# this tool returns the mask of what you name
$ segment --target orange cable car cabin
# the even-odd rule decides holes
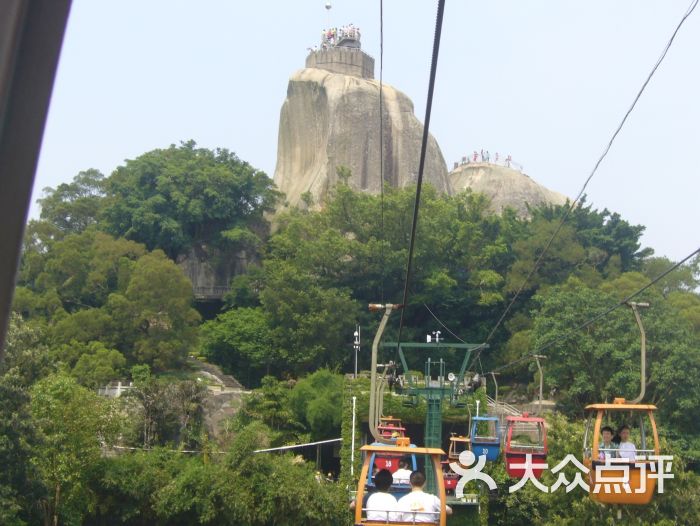
[[[612,404],[606,403],[588,405],[585,409],[589,415],[584,438],[584,454],[583,463],[589,470],[590,497],[595,501],[604,504],[614,504],[645,505],[652,501],[656,485],[655,475],[658,471],[658,461],[645,460],[641,458],[659,454],[659,440],[654,414],[657,406],[646,404],[629,404],[622,398],[616,398]],[[625,448],[616,447],[606,448],[602,440],[602,427],[609,426],[615,431],[623,425],[631,430],[629,446]]]
[[[358,486],[355,498],[354,526],[376,526],[390,524],[394,526],[412,526],[418,522],[413,520],[403,521],[371,520],[367,519],[366,498],[372,490],[373,485],[368,484],[370,475],[370,459],[375,456],[389,453],[405,455],[424,455],[426,463],[431,461],[436,480],[436,496],[440,499],[441,505],[440,511],[436,513],[433,521],[419,523],[428,526],[446,526],[446,498],[445,489],[441,466],[441,459],[445,454],[442,449],[434,448],[408,447],[402,446],[366,445],[359,448],[364,454],[364,459],[358,482]]]

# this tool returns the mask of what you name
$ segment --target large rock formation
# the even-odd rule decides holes
[[[527,175],[517,170],[504,166],[482,162],[462,164],[453,170],[449,175],[452,192],[457,193],[469,188],[473,191],[484,194],[491,199],[491,209],[497,213],[502,212],[504,208],[509,207],[513,209],[522,217],[529,217],[527,206],[535,207],[542,204],[549,204],[560,205],[566,203],[567,197],[561,194],[548,189],[538,184]]]
[[[352,188],[376,193],[380,192],[379,83],[375,80],[318,69],[318,66],[297,71],[290,79],[286,99],[281,110],[278,144],[277,163],[274,180],[279,189],[286,194],[286,202],[292,206],[302,204],[311,197],[315,206],[320,206],[337,181],[336,168],[344,166],[351,170],[352,175],[348,182]],[[401,187],[415,183],[417,176],[423,127],[414,114],[413,104],[407,96],[390,86],[383,85],[383,152],[384,180],[391,186]],[[424,178],[441,192],[450,193],[450,188],[445,161],[435,138],[430,137],[425,166]]]

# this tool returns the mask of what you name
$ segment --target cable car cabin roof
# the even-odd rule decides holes
[[[625,399],[621,398],[616,398],[613,403],[609,403],[591,404],[585,407],[586,411],[596,410],[639,411],[655,411],[657,407],[651,404],[629,404],[625,402]]]
[[[546,421],[541,417],[532,417],[523,415],[523,416],[506,416],[506,422],[513,422],[520,423],[524,422],[537,423],[543,423]]]
[[[360,450],[370,453],[384,453],[384,452],[396,454],[396,453],[416,455],[422,454],[433,455],[445,455],[444,450],[437,448],[411,447],[386,445],[365,445],[360,448]]]

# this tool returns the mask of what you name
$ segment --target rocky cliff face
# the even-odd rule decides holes
[[[302,196],[308,192],[315,206],[320,206],[337,181],[336,169],[344,165],[353,173],[348,182],[352,188],[376,193],[380,191],[379,90],[378,81],[330,72],[314,68],[307,68],[297,72],[290,78],[286,99],[281,109],[277,161],[274,180],[279,189],[286,194],[286,201],[290,206],[303,205]],[[391,186],[401,187],[415,183],[417,176],[423,127],[414,114],[413,104],[406,95],[385,84],[383,88],[384,180]],[[442,192],[451,193],[446,165],[436,140],[431,135],[427,154],[424,178]]]
[[[522,217],[528,217],[527,205],[534,207],[543,204],[549,204],[560,205],[566,203],[567,197],[561,194],[548,189],[538,184],[527,175],[508,167],[487,163],[468,163],[458,167],[449,174],[450,183],[453,193],[457,193],[469,188],[475,192],[484,194],[491,199],[491,207],[494,212],[499,213],[506,207],[512,208]]]
[[[226,253],[214,247],[199,245],[195,245],[188,252],[178,256],[176,262],[183,272],[192,282],[194,298],[198,301],[219,301],[230,289],[230,282],[234,276],[244,274],[251,263],[255,263],[255,259],[244,251],[239,251]]]

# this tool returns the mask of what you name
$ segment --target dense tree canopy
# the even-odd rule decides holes
[[[263,213],[272,209],[278,196],[269,177],[224,149],[210,150],[197,147],[193,140],[180,145],[149,152],[117,168],[107,181],[107,196],[103,216],[104,226],[109,233],[144,243],[149,249],[160,248],[173,258],[187,250],[194,244],[212,244],[225,248],[248,248],[259,243],[258,234],[264,230]]]
[[[350,190],[347,170],[339,169],[339,184],[321,210],[292,210],[275,216],[272,235],[265,217],[279,197],[268,177],[225,149],[207,150],[190,142],[141,154],[106,177],[94,169],[79,173],[72,182],[44,190],[41,218],[28,226],[5,359],[0,366],[0,463],[11,464],[0,476],[0,523],[33,524],[41,520],[63,524],[342,524],[349,521],[343,487],[317,483],[310,465],[299,457],[252,454],[261,447],[343,436],[349,386],[341,373],[351,368],[352,336],[356,322],[364,329],[359,368],[368,368],[368,340],[379,319],[365,310],[367,302],[401,302],[415,190],[386,188],[383,198]],[[494,215],[485,196],[468,192],[446,197],[427,185],[423,193],[409,303],[405,312],[403,341],[420,341],[443,323],[468,342],[483,342],[517,291],[522,291],[478,365],[484,370],[506,365],[498,382],[504,390],[532,395],[533,366],[526,361],[509,364],[546,345],[545,380],[560,413],[549,418],[553,455],[579,449],[581,408],[589,402],[635,396],[639,386],[639,334],[631,312],[621,307],[580,332],[571,330],[659,276],[672,262],[641,247],[642,226],[629,224],[617,214],[579,203],[560,228],[567,206],[532,208],[530,219],[519,218],[510,210]],[[639,298],[653,305],[642,313],[648,337],[647,401],[657,404],[665,450],[679,452],[678,489],[658,501],[646,517],[660,526],[673,515],[690,525],[696,509],[681,502],[697,495],[697,476],[683,469],[686,460],[693,468],[700,458],[700,391],[693,379],[700,374],[700,331],[699,260],[670,274]],[[489,520],[501,524],[552,524],[605,523],[606,514],[583,497],[570,495],[557,498],[527,490],[517,495],[496,495],[489,504]],[[210,249],[221,259],[245,251],[251,264],[245,274],[236,276],[221,308],[201,309],[207,322],[193,308],[192,285],[175,262],[191,249]],[[223,389],[207,375],[190,370],[190,353],[217,364],[255,391],[230,405],[240,408],[215,443],[205,413]],[[114,379],[133,380],[129,393],[112,403],[96,396],[95,389]],[[359,403],[366,405],[367,380],[354,381]],[[400,397],[387,395],[387,410],[402,408]],[[491,469],[498,482],[506,483],[501,464]],[[398,324],[392,320],[384,339],[395,338]],[[462,426],[468,414],[447,414]],[[455,353],[445,353],[450,368],[459,361]],[[546,246],[540,267],[526,280]],[[631,523],[642,513],[629,513]]]

